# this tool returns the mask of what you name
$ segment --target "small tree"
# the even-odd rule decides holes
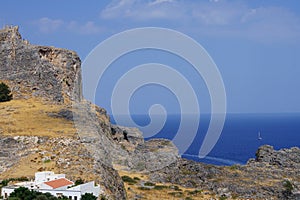
[[[97,200],[97,197],[95,196],[91,193],[84,193],[86,194],[82,195],[81,200]]]
[[[285,180],[283,183],[284,188],[283,193],[283,195],[287,198],[292,195],[292,191],[294,188],[293,189],[293,185],[289,180]]]
[[[8,86],[4,83],[2,83],[4,82],[0,83],[0,102],[3,102],[12,100],[12,96],[11,91]]]
[[[81,178],[79,180],[78,178],[75,182],[75,186],[85,183],[84,182]]]
[[[34,199],[37,195],[31,191],[27,188],[23,187],[20,187],[16,189],[10,194],[9,199],[9,200],[14,199],[27,200]]]

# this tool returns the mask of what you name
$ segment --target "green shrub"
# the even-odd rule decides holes
[[[150,190],[150,188],[144,187],[138,187],[138,189],[143,190]]]
[[[196,194],[203,192],[200,190],[192,190],[194,191],[189,191],[188,194],[193,195],[198,195]]]
[[[135,184],[137,183],[135,180],[130,177],[125,175],[126,176],[122,176],[122,180],[125,182]]]
[[[4,83],[2,83],[4,82],[0,83],[0,102],[3,102],[12,100],[12,96],[11,91],[8,86]]]
[[[52,161],[49,159],[47,159],[42,162],[46,163],[50,163]]]
[[[26,177],[21,177],[17,178],[11,178],[2,180],[0,183],[1,186],[7,186],[10,181],[28,181],[30,180]]]
[[[143,185],[148,186],[155,186],[155,183],[149,182],[147,182]]]
[[[32,190],[27,189],[29,188],[22,187],[18,187],[20,188],[15,189],[10,195],[8,199],[9,200],[59,200],[69,200],[66,196],[58,197],[58,198],[54,196],[49,193],[43,193]]]
[[[75,186],[85,183],[84,182],[81,178],[79,180],[78,178],[75,182]]]
[[[238,168],[238,166],[236,165],[232,165],[228,168],[231,170],[237,170]]]
[[[183,193],[181,192],[171,192],[167,194],[174,196],[175,197],[182,197],[183,195]]]
[[[182,191],[179,187],[175,185],[171,185],[170,187],[169,185],[169,188],[174,190],[177,191]]]
[[[284,188],[283,193],[285,197],[291,196],[293,188],[293,187],[292,183],[288,180],[285,180],[283,183]]]
[[[2,179],[1,185],[3,186],[7,186],[10,181],[9,179],[4,179],[3,181]]]
[[[156,185],[155,184],[154,189],[159,190],[167,189],[169,187],[162,185]]]
[[[86,194],[82,195],[81,200],[97,200],[97,197],[95,196],[91,193],[84,193]]]

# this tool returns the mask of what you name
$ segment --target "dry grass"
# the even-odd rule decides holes
[[[119,170],[119,172],[118,170],[120,176],[128,176],[132,178],[133,179],[139,178],[141,180],[137,180],[137,184],[132,184],[125,182],[124,183],[128,199],[134,199],[138,196],[143,197],[140,199],[151,200],[171,199],[174,200],[184,199],[203,200],[210,199],[215,196],[214,195],[210,195],[205,193],[205,192],[198,190],[194,188],[185,188],[178,185],[176,185],[168,183],[164,184],[158,183],[154,184],[162,189],[154,189],[156,188],[149,189],[145,189],[141,186],[141,182],[145,182],[149,181],[148,176],[144,174]]]
[[[0,103],[0,134],[8,136],[20,135],[29,136],[46,136],[50,137],[65,136],[73,136],[76,132],[76,131],[72,122],[65,119],[51,117],[46,113],[53,112],[57,112],[63,108],[63,105],[54,105],[45,103],[37,99],[30,99],[26,100],[13,100],[8,102],[4,102]]]
[[[61,146],[54,142],[40,143],[33,147],[34,151],[30,154],[20,159],[17,164],[16,164],[11,167],[6,171],[0,174],[0,179],[16,178],[23,177],[23,176],[33,178],[35,173],[38,171],[52,171],[56,173],[63,173],[67,175],[71,180],[75,180],[80,179],[87,181],[98,181],[101,179],[98,174],[93,173],[94,164],[94,160],[88,156],[78,156],[83,154],[86,150],[85,146],[79,143],[75,146]],[[69,165],[64,164],[62,165],[57,163],[60,159],[64,160],[68,160]],[[63,138],[56,138],[52,141],[58,141]],[[70,154],[67,153],[70,152]]]
[[[54,162],[47,162],[49,163],[43,162],[38,162],[40,161],[34,158],[37,158],[38,156],[37,152],[36,154],[32,154],[27,157],[21,159],[19,163],[3,173],[0,176],[1,179],[15,178],[24,177],[22,176],[34,178],[35,171],[36,172],[43,168],[44,169],[55,171],[57,172],[58,171],[56,166]],[[37,161],[35,162],[37,163],[33,163],[33,160]]]

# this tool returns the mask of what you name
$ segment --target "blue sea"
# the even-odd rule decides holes
[[[278,114],[227,114],[223,130],[217,143],[209,154],[204,158],[200,159],[198,156],[199,150],[209,125],[210,119],[210,114],[201,114],[201,118],[196,136],[194,141],[181,157],[210,164],[222,165],[245,164],[250,158],[254,158],[258,147],[266,144],[274,146],[274,149],[288,148],[296,146],[300,148],[300,113],[282,113]],[[163,138],[172,139],[177,131],[180,123],[181,115],[168,115],[164,126],[159,133],[152,137],[145,139],[158,138]],[[150,123],[150,118],[146,115],[133,115],[132,118],[139,126],[144,126]],[[261,139],[259,139],[258,132],[260,132]],[[111,116],[113,124],[114,122],[113,116]]]

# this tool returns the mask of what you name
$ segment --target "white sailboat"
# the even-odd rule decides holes
[[[262,140],[261,134],[262,133],[258,132],[258,140]]]

